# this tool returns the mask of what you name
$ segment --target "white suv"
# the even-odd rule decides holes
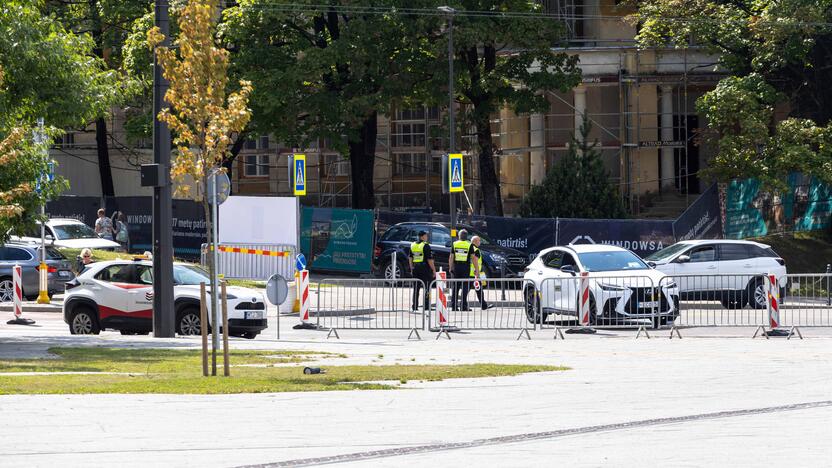
[[[146,334],[152,330],[153,275],[152,262],[145,260],[118,260],[91,264],[73,280],[66,283],[66,292],[63,308],[64,319],[72,334],[96,334],[105,329],[120,330],[122,334]],[[176,262],[173,269],[174,285],[174,302],[176,330],[180,335],[196,335],[201,333],[200,308],[200,282],[210,283],[209,275],[197,266]],[[227,287],[229,335],[253,338],[267,327],[266,308],[263,296],[259,291],[240,287]],[[210,308],[210,290],[206,306]],[[209,316],[209,327],[213,321]]]
[[[678,287],[663,273],[651,268],[631,251],[618,247],[606,245],[586,244],[550,248],[541,251],[527,269],[523,278],[532,282],[523,287],[528,320],[544,322],[550,314],[573,315],[577,316],[581,273],[588,272],[590,296],[590,322],[596,325],[609,324],[625,320],[651,319],[654,327],[664,324],[678,316]],[[538,304],[534,299],[535,290],[540,292]]]
[[[53,218],[47,221],[45,228],[45,234],[47,238],[47,242],[58,248],[69,248],[80,249],[87,248],[101,250],[115,250],[121,247],[117,242],[101,238],[97,235],[93,229],[82,222],[71,218]],[[22,237],[12,237],[14,238],[29,242],[40,242],[41,234],[39,221],[34,230],[25,233]]]
[[[767,274],[774,274],[779,281],[781,298],[786,289],[787,272],[784,260],[767,245],[751,241],[731,240],[690,240],[674,244],[649,256],[645,260],[657,269],[673,277],[680,287],[683,300],[719,300],[726,308],[741,308],[747,304],[754,308],[761,309],[766,308],[766,298],[764,278]]]

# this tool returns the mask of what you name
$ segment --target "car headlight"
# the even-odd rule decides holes
[[[489,255],[491,260],[496,263],[506,263],[506,258],[503,256],[499,254],[494,253],[490,253]]]
[[[603,291],[624,291],[628,288],[621,286],[616,285],[601,283],[599,283],[599,285]]]

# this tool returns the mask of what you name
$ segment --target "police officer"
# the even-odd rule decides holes
[[[457,302],[460,290],[462,288],[461,309],[464,311],[469,309],[467,300],[470,284],[469,278],[470,268],[469,254],[471,243],[468,239],[468,232],[463,229],[458,232],[458,240],[452,243],[452,250],[449,256],[449,265],[454,279],[463,281],[452,283],[451,310],[458,311]]]
[[[472,236],[469,254],[470,264],[470,276],[473,280],[476,293],[483,310],[492,308],[495,305],[486,303],[484,295],[484,285],[481,279],[482,268],[483,262],[482,257],[482,253],[479,247],[481,240],[479,236]],[[467,301],[467,291],[464,292],[466,301]]]
[[[425,287],[424,298],[425,309],[430,310],[430,291],[429,286],[435,276],[435,268],[432,251],[430,246],[427,242],[427,231],[420,231],[418,234],[418,240],[411,244],[410,251],[409,262],[413,277],[422,281],[415,282],[412,303],[412,310],[418,310],[420,288]]]

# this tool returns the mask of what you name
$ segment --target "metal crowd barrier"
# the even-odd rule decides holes
[[[218,251],[218,273],[229,279],[242,279],[267,280],[274,274],[279,274],[288,281],[293,280],[295,271],[295,257],[296,249],[294,245],[280,244],[221,244],[223,246],[247,249],[270,251],[285,251],[290,253],[284,256],[274,256]],[[201,265],[207,266],[207,255],[211,253],[206,243],[201,246]]]
[[[618,276],[599,273],[590,273],[587,278],[589,317],[588,324],[581,324],[579,320],[582,295],[581,287],[582,279],[579,275],[543,279],[538,286],[538,296],[535,314],[541,329],[555,329],[555,338],[562,337],[561,329],[600,328],[618,328],[639,329],[639,334],[646,333],[648,328],[657,328],[672,322],[677,314],[675,292],[670,284],[661,287],[649,276]],[[531,304],[527,298],[527,304]]]
[[[784,327],[832,327],[832,286],[832,274],[825,273],[823,274],[786,274],[787,283],[784,297],[781,301],[780,310],[780,324]]]
[[[333,333],[338,338],[338,330],[349,329],[398,330],[410,330],[409,338],[415,336],[420,339],[419,331],[425,328],[425,315],[422,306],[422,297],[424,297],[424,284],[421,280],[412,278],[393,281],[381,279],[332,279],[322,280],[316,284],[310,285],[310,289],[315,289],[317,294],[311,310],[317,321],[319,328],[328,329],[330,337]],[[414,288],[417,284],[421,287],[419,305],[416,311],[411,308]]]
[[[528,329],[535,330],[535,322],[528,319],[524,296],[524,292],[534,288],[534,284],[530,280],[506,278],[488,279],[479,282],[486,308],[484,308],[474,287],[475,279],[449,279],[442,281],[446,302],[444,312],[436,309],[437,281],[433,281],[430,286],[434,296],[433,304],[434,308],[429,315],[429,330],[447,334],[447,331],[466,330],[517,330],[521,332],[518,338],[524,335],[530,339]],[[463,309],[462,297],[467,288],[467,310]],[[455,304],[453,299],[454,291],[458,296]]]
[[[764,326],[768,323],[767,294],[765,284],[765,276],[746,274],[713,274],[711,275],[671,275],[662,279],[661,284],[675,283],[679,289],[680,315],[674,322],[675,328],[698,327],[753,327]]]

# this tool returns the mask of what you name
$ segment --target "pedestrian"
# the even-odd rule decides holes
[[[484,278],[482,253],[479,247],[481,240],[479,236],[472,236],[469,254],[470,264],[470,276],[473,280],[473,285],[481,305],[482,310],[493,308],[495,304],[488,304],[485,299],[484,294]]]
[[[459,310],[458,305],[458,297],[461,289],[462,294],[461,301],[461,310],[465,311],[470,310],[468,304],[468,295],[471,282],[469,277],[471,265],[470,264],[470,251],[471,243],[468,239],[468,233],[464,228],[458,232],[458,240],[453,242],[452,246],[452,250],[449,256],[449,264],[451,273],[454,279],[452,283],[451,310],[455,311]]]
[[[76,268],[77,272],[80,273],[90,264],[94,263],[91,250],[88,248],[84,248],[80,253],[77,263]]]
[[[115,234],[115,241],[119,243],[123,251],[128,252],[129,250],[129,233],[126,221],[126,218],[123,212],[118,211],[113,214],[113,223]]]
[[[114,232],[112,220],[105,216],[105,210],[102,208],[97,211],[98,217],[95,223],[95,231],[97,235],[101,238],[113,241]]]
[[[412,310],[418,310],[420,289],[424,287],[424,305],[426,310],[430,310],[430,291],[429,286],[435,276],[435,267],[432,250],[430,246],[427,242],[427,231],[419,231],[418,236],[418,240],[412,243],[410,249],[409,262],[413,278],[420,280],[415,282],[412,303]]]

